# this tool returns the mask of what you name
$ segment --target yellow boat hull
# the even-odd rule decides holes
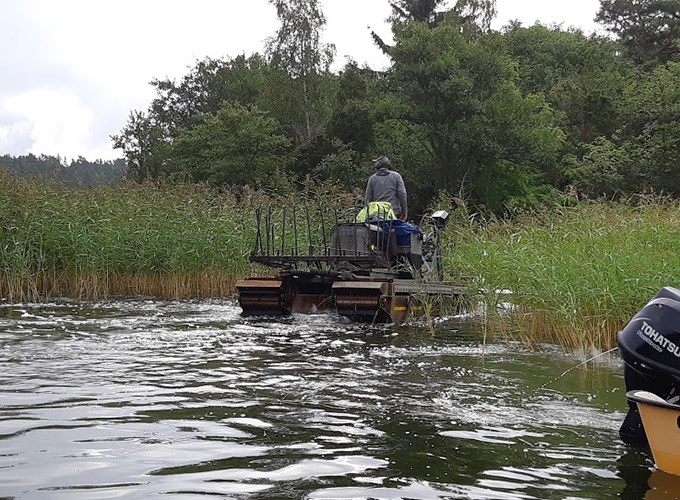
[[[637,390],[628,392],[626,396],[628,400],[636,403],[638,407],[643,424],[646,433],[656,466],[661,470],[671,474],[680,476],[680,405],[669,403],[653,393]]]

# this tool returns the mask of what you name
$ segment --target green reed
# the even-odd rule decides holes
[[[495,332],[529,341],[552,340],[571,347],[603,349],[615,345],[615,333],[663,286],[680,286],[680,204],[663,200],[634,204],[601,202],[583,203],[573,207],[561,207],[516,217],[511,220],[480,220],[462,216],[447,232],[445,263],[450,272],[471,276],[484,295],[489,320]]]
[[[248,267],[247,256],[254,233],[251,208],[237,204],[233,196],[214,192],[206,188],[183,186],[142,186],[133,184],[95,189],[71,189],[52,185],[21,182],[6,175],[0,178],[0,279],[0,294],[15,299],[35,298],[56,293],[83,295],[107,295],[112,282],[127,281],[127,288],[132,287],[129,277],[156,282],[161,274],[183,280],[188,276],[198,277],[207,273],[225,278],[245,274]],[[145,288],[138,284],[133,287],[138,292]],[[127,290],[112,290],[123,294]]]
[[[113,294],[152,295],[166,297],[222,296],[234,294],[233,281],[249,274],[272,274],[272,270],[255,269],[247,259],[254,247],[256,231],[255,208],[261,206],[274,211],[302,214],[306,209],[317,214],[320,206],[328,213],[335,212],[337,206],[347,207],[357,195],[340,193],[331,186],[303,186],[303,190],[294,194],[266,193],[248,188],[232,191],[192,185],[126,183],[92,189],[73,189],[45,183],[21,181],[0,170],[0,296],[13,300],[34,300],[53,295],[97,297]],[[311,227],[318,241],[318,218],[312,217]],[[334,222],[327,214],[326,225]],[[311,239],[300,243],[309,246]]]
[[[293,194],[267,194],[247,188],[238,192],[218,191],[204,186],[124,184],[93,189],[71,189],[43,183],[22,182],[0,171],[0,296],[12,301],[35,300],[49,296],[98,297],[117,294],[181,297],[221,296],[234,294],[233,281],[248,274],[272,275],[273,269],[257,269],[247,261],[255,241],[255,208],[262,205],[278,226],[271,245],[287,253],[293,241],[293,215],[302,231],[297,242],[301,248],[320,245],[322,228],[328,231],[336,219],[347,220],[356,210],[357,193],[342,193],[327,187],[309,186]],[[448,276],[482,291],[481,296],[487,309],[485,331],[531,342],[553,341],[568,347],[604,349],[614,345],[616,332],[663,286],[680,286],[680,204],[663,200],[635,204],[587,203],[516,216],[509,220],[482,219],[459,208],[451,211],[452,219],[445,231],[443,254]],[[310,214],[311,236],[305,236],[307,210]],[[286,227],[286,240],[278,237],[284,218]]]

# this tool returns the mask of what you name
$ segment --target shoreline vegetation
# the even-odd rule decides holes
[[[357,200],[357,193],[342,193],[326,187],[310,187],[302,194],[274,197],[248,187],[237,192],[192,185],[124,183],[96,188],[68,188],[43,182],[23,181],[0,172],[0,298],[12,303],[39,301],[51,297],[94,299],[117,295],[168,298],[234,297],[234,282],[245,275],[268,275],[274,271],[250,265],[247,258],[255,238],[255,207],[268,204],[295,205],[329,203],[351,207]],[[501,219],[469,214],[464,206],[449,209],[453,216],[444,235],[444,263],[449,281],[465,280],[480,293],[485,312],[481,318],[488,334],[529,343],[552,342],[571,350],[600,351],[616,346],[616,333],[662,286],[672,286],[680,281],[680,203],[662,199],[641,197],[627,202],[579,202],[569,207],[557,206]]]
[[[548,341],[572,350],[599,352],[615,346],[617,332],[664,286],[677,286],[680,281],[680,203],[662,198],[640,196],[622,202],[596,201],[579,202],[570,207],[554,207],[519,215],[509,220],[494,219],[479,221],[473,217],[462,223],[453,224],[445,253],[445,267],[475,278],[474,283],[482,290],[486,309],[486,326],[489,333],[530,343]]]
[[[290,193],[273,195],[246,187],[232,190],[196,184],[148,183],[125,182],[93,188],[74,188],[44,181],[22,181],[0,169],[0,297],[10,302],[40,301],[47,297],[72,297],[82,299],[97,299],[115,295],[132,296],[150,296],[169,299],[220,297],[234,297],[234,283],[242,277],[255,274],[271,274],[273,270],[251,264],[247,259],[256,239],[256,207],[281,207],[306,206],[351,207],[357,204],[357,194],[339,191],[331,185],[306,184],[286,189]],[[303,249],[310,243],[302,239],[299,243]]]

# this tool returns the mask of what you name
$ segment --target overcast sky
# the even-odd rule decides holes
[[[131,110],[146,111],[154,95],[150,82],[154,78],[180,79],[196,61],[206,57],[223,58],[262,52],[265,39],[274,34],[278,26],[275,10],[267,0],[115,0],[0,0],[0,117],[0,155],[48,154],[70,159],[83,156],[89,160],[121,158],[121,151],[112,149],[110,135],[120,133]],[[388,39],[391,30],[385,21],[390,13],[388,0],[320,0],[327,22],[324,41],[336,44],[336,69],[342,67],[348,57],[377,69],[389,64],[370,39],[371,28]],[[593,19],[599,7],[599,0],[497,0],[498,15],[492,27],[499,28],[515,18],[527,26],[537,22],[577,27],[590,34],[598,28]]]

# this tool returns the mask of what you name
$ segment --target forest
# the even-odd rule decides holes
[[[94,187],[117,182],[126,176],[127,170],[127,163],[122,159],[107,161],[100,160],[90,161],[82,157],[69,161],[58,156],[30,154],[16,157],[9,155],[0,156],[0,167],[20,178],[37,181],[49,181],[71,186]]]
[[[267,41],[264,53],[197,61],[179,81],[154,79],[155,96],[146,111],[131,110],[127,124],[111,139],[127,161],[129,179],[143,181],[160,179],[238,188],[247,185],[284,194],[298,190],[307,179],[336,184],[347,189],[363,188],[374,158],[386,154],[405,179],[413,212],[423,211],[443,191],[481,210],[499,214],[570,199],[626,199],[635,194],[677,196],[680,192],[680,4],[674,0],[602,0],[596,19],[607,35],[587,35],[577,29],[513,22],[499,31],[489,28],[495,13],[495,0],[398,0],[390,2],[392,41],[372,36],[392,63],[381,72],[348,60],[340,71],[330,71],[335,54],[334,45],[320,42],[326,21],[318,0],[273,0],[281,26]]]

